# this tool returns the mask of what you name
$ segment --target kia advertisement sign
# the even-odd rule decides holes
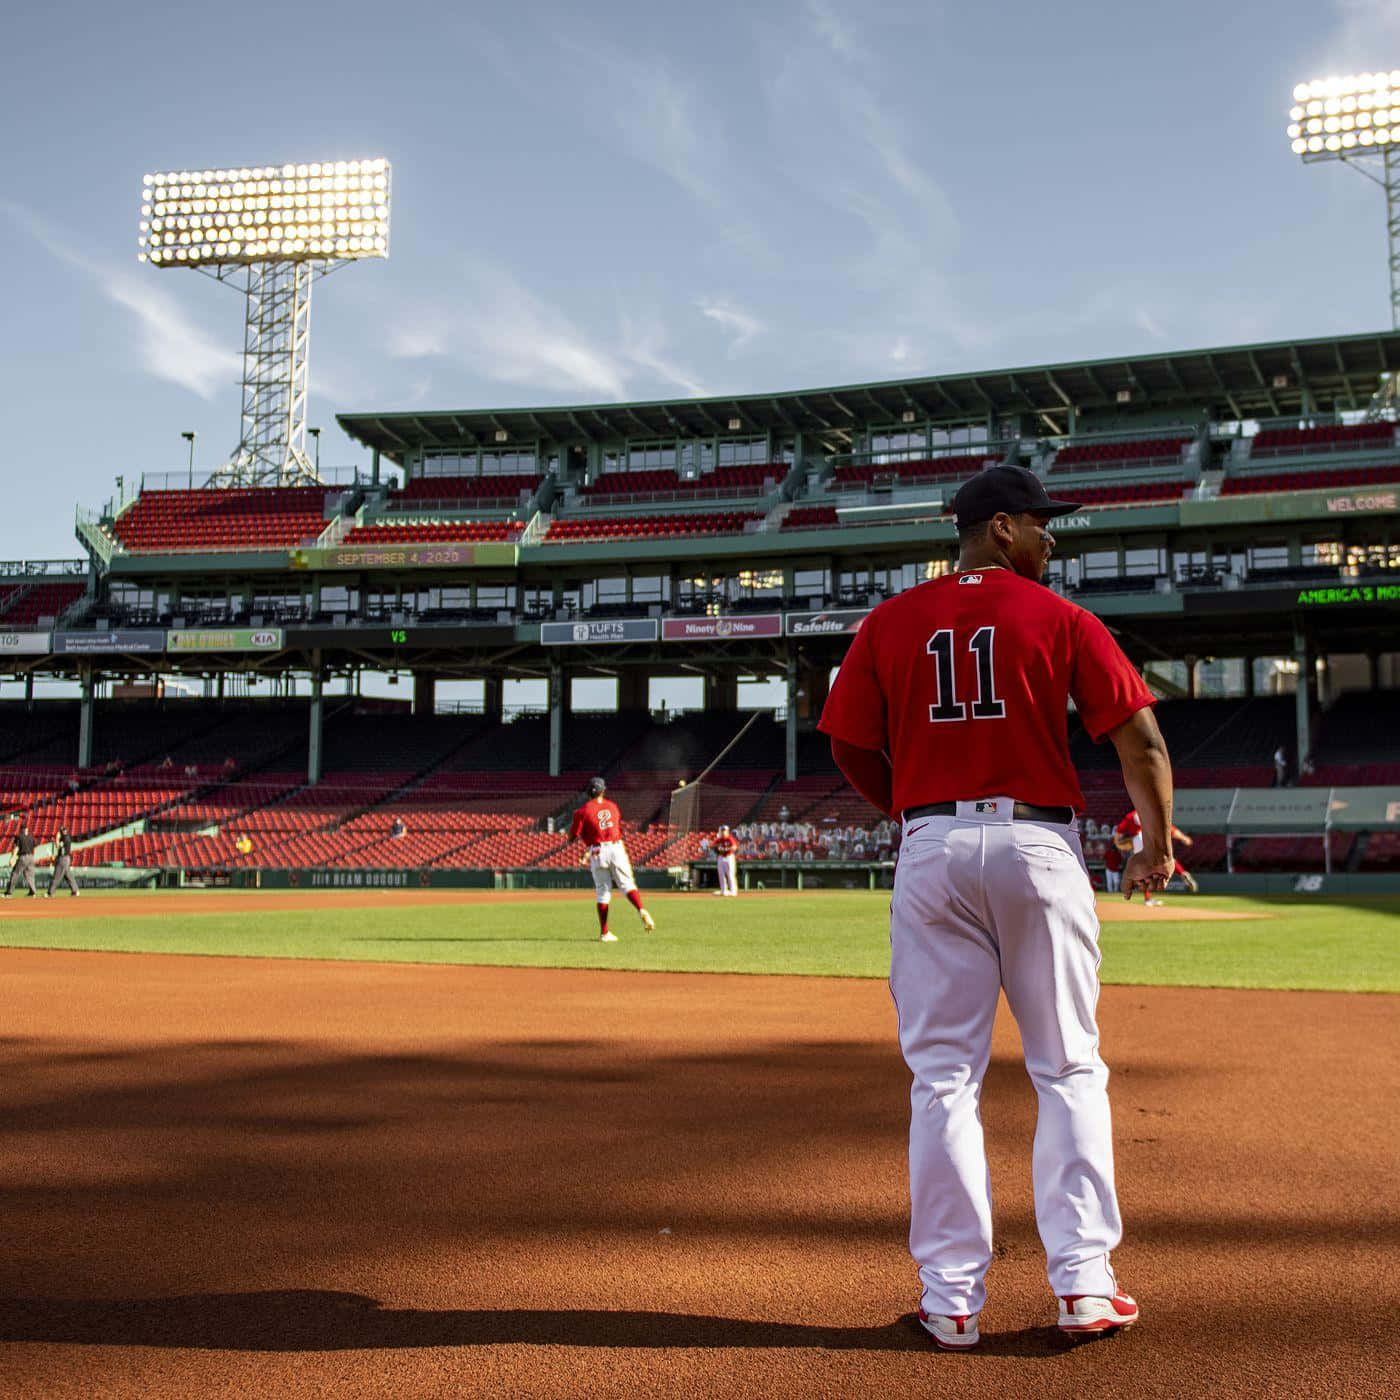
[[[717,616],[686,618],[665,618],[662,624],[662,640],[667,642],[686,641],[743,640],[761,638],[775,638],[782,635],[782,615],[774,613],[739,616]]]
[[[790,637],[805,637],[842,634],[854,634],[868,613],[868,609],[838,609],[809,613],[787,613],[786,618],[786,635]]]
[[[167,649],[172,652],[187,651],[224,651],[228,652],[273,651],[283,649],[284,635],[282,628],[248,629],[229,629],[193,629],[169,632],[167,639]]]

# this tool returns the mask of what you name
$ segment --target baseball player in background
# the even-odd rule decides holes
[[[588,799],[574,814],[570,831],[570,838],[583,841],[587,849],[580,863],[589,866],[594,881],[601,942],[616,942],[618,937],[609,929],[609,911],[614,887],[625,896],[637,911],[644,930],[655,930],[655,921],[644,906],[622,838],[622,820],[618,805],[605,797],[606,785],[604,778],[594,777],[588,784]]]
[[[738,843],[732,834],[729,825],[721,825],[711,846],[716,858],[718,885],[716,893],[722,896],[737,896],[737,859]]]
[[[35,881],[35,860],[36,842],[26,819],[19,832],[14,838],[12,848],[12,862],[4,894],[7,898],[12,894],[17,881],[23,881],[31,898],[37,895]]]
[[[72,869],[73,839],[70,831],[65,827],[60,827],[56,834],[53,846],[54,862],[52,877],[45,897],[52,897],[63,884],[67,884],[73,898],[80,894]]]
[[[1099,922],[1077,828],[1084,802],[1067,748],[1067,701],[1072,697],[1087,733],[1114,744],[1141,820],[1143,844],[1124,864],[1124,896],[1161,889],[1172,872],[1170,765],[1145,683],[1098,618],[1039,584],[1055,544],[1047,524],[1077,505],[1049,498],[1034,473],[1004,465],[979,472],[953,499],[961,551],[956,571],[895,596],[868,614],[839,670],[821,721],[838,765],[854,787],[883,812],[902,815],[903,835],[891,907],[891,982],[903,1055],[913,1075],[910,1141],[911,1247],[921,1281],[920,1321],[939,1346],[956,1350],[976,1345],[992,1244],[991,1201],[979,1106],[999,994],[1003,990],[1018,1026],[1039,1106],[1032,1165],[1036,1215],[1063,1332],[1077,1335],[1119,1330],[1137,1321],[1137,1304],[1118,1287],[1109,1256],[1121,1237],[1107,1080],[1096,1023]]]
[[[1142,826],[1137,810],[1131,810],[1118,824],[1114,831],[1113,843],[1117,850],[1125,853],[1142,849]],[[1180,877],[1190,892],[1194,894],[1199,892],[1199,884],[1179,859],[1174,859],[1173,876]],[[1173,823],[1171,827],[1171,836],[1174,844],[1179,843],[1188,847],[1193,844],[1193,839]],[[1164,901],[1156,897],[1148,897],[1145,902],[1152,907],[1161,907]]]

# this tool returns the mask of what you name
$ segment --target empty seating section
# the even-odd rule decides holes
[[[289,718],[304,726],[304,708],[281,702],[230,708],[180,701],[156,706],[114,703],[98,716],[106,752],[136,754],[139,761],[116,770],[116,759],[81,773],[63,764],[12,758],[0,768],[0,845],[9,842],[24,819],[42,844],[65,824],[81,843],[77,863],[216,872],[250,868],[443,869],[575,868],[580,849],[567,838],[568,819],[593,772],[603,772],[621,809],[634,867],[660,869],[700,858],[702,838],[722,823],[741,829],[748,858],[859,859],[889,850],[871,834],[882,819],[833,767],[823,735],[799,735],[799,778],[785,782],[775,764],[783,748],[783,727],[764,714],[734,742],[746,717],[725,712],[690,713],[657,723],[646,711],[569,715],[563,737],[567,770],[553,779],[538,772],[549,723],[533,714],[503,725],[475,716],[412,716],[402,711],[334,712],[326,723],[327,778],[311,787],[281,749]],[[1163,700],[1157,708],[1180,788],[1258,787],[1272,782],[1272,749],[1290,745],[1295,703],[1288,695],[1236,700]],[[1389,739],[1394,692],[1348,692],[1322,714],[1315,736],[1317,767],[1305,782],[1363,786],[1400,783],[1400,742]],[[1085,825],[1092,860],[1130,803],[1111,746],[1092,745],[1072,722],[1071,745],[1086,796]],[[1322,834],[1232,837],[1233,864],[1240,871],[1324,869]],[[1332,868],[1391,869],[1400,866],[1400,841],[1389,833],[1333,832]],[[40,749],[70,734],[71,705],[8,714]],[[1194,832],[1195,844],[1178,852],[1191,870],[1225,869],[1227,839],[1220,833]],[[186,762],[189,753],[216,755],[266,729],[261,771],[247,772],[239,762]],[[712,764],[688,810],[673,812],[673,793]],[[162,740],[168,740],[174,760],[154,762]],[[764,825],[800,824],[796,833]]]
[[[1309,428],[1263,429],[1252,438],[1250,450],[1252,457],[1383,450],[1395,443],[1395,424],[1380,421]]]
[[[791,530],[834,527],[840,524],[836,507],[829,505],[795,507],[788,511],[782,522],[782,530]]]
[[[1238,474],[1227,476],[1221,486],[1221,495],[1230,495],[1315,489],[1324,490],[1360,486],[1400,483],[1400,461],[1398,463],[1355,468],[1304,470],[1300,471]]]
[[[1154,462],[1181,462],[1185,450],[1194,440],[1190,435],[1134,440],[1088,441],[1067,444],[1057,451],[1051,470],[1060,471],[1071,468],[1088,469],[1129,464],[1139,466]]]
[[[83,596],[85,587],[83,583],[43,583],[8,587],[0,586],[0,629],[16,629],[34,626],[45,620],[55,620],[70,606]]]
[[[233,551],[295,547],[317,538],[326,526],[324,510],[327,491],[321,487],[245,487],[219,489],[143,491],[134,503],[113,522],[110,533],[129,551],[165,552],[196,549]]]
[[[551,524],[545,537],[546,543],[565,543],[625,539],[743,533],[748,524],[763,519],[763,512],[744,511],[676,513],[620,517],[573,517],[557,518]]]
[[[832,484],[836,490],[863,487],[877,481],[909,483],[964,480],[990,465],[995,465],[1001,459],[981,454],[920,459],[846,464],[835,468]]]
[[[1191,483],[1183,480],[1167,481],[1126,483],[1110,486],[1065,486],[1057,488],[1057,493],[1087,506],[1097,506],[1139,504],[1156,501],[1175,501],[1191,489]]]
[[[673,470],[615,471],[602,474],[591,483],[581,488],[580,495],[590,499],[644,497],[670,493],[700,497],[722,494],[749,496],[771,493],[787,475],[789,468],[782,463],[721,467],[694,478],[683,479]]]
[[[387,522],[383,520],[352,528],[342,542],[347,545],[371,545],[422,542],[507,542],[518,537],[524,529],[524,521],[439,521]]]
[[[518,502],[522,496],[534,495],[544,478],[538,474],[501,474],[478,476],[432,476],[411,478],[400,490],[391,492],[388,499],[391,508],[411,508],[415,502],[478,502],[488,500]]]

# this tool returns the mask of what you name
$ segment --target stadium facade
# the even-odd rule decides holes
[[[707,713],[736,710],[739,678],[781,678],[788,693],[774,778],[793,784],[832,669],[865,612],[883,598],[951,568],[957,548],[946,506],[960,483],[989,464],[1027,465],[1084,508],[1056,523],[1057,553],[1047,582],[1103,616],[1138,663],[1180,662],[1174,693],[1189,701],[1205,664],[1235,663],[1242,700],[1264,684],[1257,659],[1272,658],[1297,676],[1286,746],[1294,773],[1314,772],[1320,719],[1342,689],[1379,698],[1395,687],[1400,591],[1400,442],[1382,390],[1400,366],[1400,331],[938,376],[832,389],[639,403],[340,415],[341,427],[370,451],[370,467],[322,487],[226,489],[152,476],[76,520],[85,560],[0,565],[0,668],[13,678],[74,678],[83,694],[72,762],[90,770],[110,688],[160,674],[202,678],[210,694],[229,698],[246,676],[309,676],[305,781],[325,776],[325,681],[364,670],[411,673],[415,712],[430,716],[439,679],[483,680],[486,722],[502,721],[501,683],[516,677],[548,680],[549,705],[534,763],[554,778],[568,773],[568,686],[576,676],[616,677],[620,712],[645,712],[650,678],[684,672],[705,678]]]

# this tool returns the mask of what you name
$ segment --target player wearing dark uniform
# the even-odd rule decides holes
[[[35,897],[37,893],[34,876],[36,842],[30,830],[27,821],[13,841],[12,863],[5,891],[5,897],[9,897],[12,893],[17,880],[22,880],[27,887],[30,897]]]
[[[617,942],[609,927],[609,910],[614,887],[622,893],[636,909],[644,929],[653,931],[656,923],[645,907],[638,889],[622,837],[622,819],[618,805],[605,797],[606,783],[601,777],[594,777],[588,785],[589,799],[575,812],[570,831],[570,839],[583,841],[587,849],[581,862],[590,868],[594,882],[601,942]]]
[[[66,883],[73,897],[79,897],[79,891],[72,869],[73,837],[66,827],[60,827],[54,840],[54,863],[52,877],[46,897],[52,897],[61,885]]]
[[[1116,1330],[1137,1320],[1137,1305],[1119,1289],[1108,1259],[1122,1232],[1115,1188],[1107,1077],[1096,1029],[1098,922],[1075,815],[1085,805],[1068,750],[1067,703],[1071,697],[1090,736],[1113,741],[1144,827],[1144,847],[1124,865],[1123,893],[1160,889],[1171,872],[1170,769],[1145,683],[1098,618],[1039,584],[1054,544],[1047,521],[1077,506],[1050,499],[1035,474],[1013,466],[982,471],[954,498],[961,552],[956,572],[906,591],[876,608],[863,622],[840,669],[821,720],[838,765],[855,788],[882,811],[903,817],[903,834],[891,907],[891,981],[903,1054],[913,1076],[910,1142],[911,1246],[922,1284],[920,1319],[938,1345],[953,1349],[975,1345],[992,1249],[991,1205],[979,1107],[999,994],[1006,992],[1040,1104],[1032,1166],[1036,1213],[1062,1329],[1069,1334]]]

